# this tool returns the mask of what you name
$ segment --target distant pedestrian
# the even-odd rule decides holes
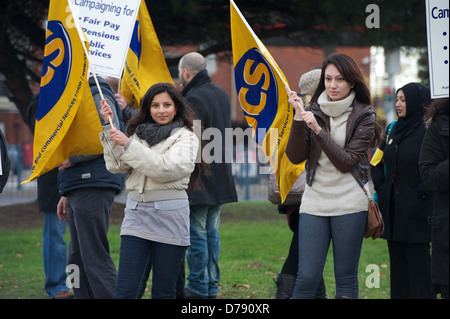
[[[10,172],[10,160],[8,154],[7,146],[6,144],[6,140],[1,129],[0,130],[0,192],[1,194],[8,180]]]

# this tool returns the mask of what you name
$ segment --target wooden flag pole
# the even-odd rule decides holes
[[[89,61],[90,68],[97,86],[101,97],[101,100],[104,100],[104,97],[100,86],[96,75],[92,67],[91,68],[91,64]],[[113,123],[112,119],[110,115],[108,115],[110,124],[112,128],[116,128],[115,127]],[[86,51],[86,48],[85,49]]]

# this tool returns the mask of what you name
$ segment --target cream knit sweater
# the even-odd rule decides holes
[[[367,210],[368,206],[368,200],[365,194],[354,178],[350,173],[342,173],[335,168],[323,151],[318,160],[312,186],[306,185],[300,209],[300,212],[320,216],[337,216],[354,213]],[[330,133],[332,138],[340,147],[344,148],[346,133],[346,126],[348,117],[352,110],[352,105],[355,95],[354,91],[345,99],[334,102],[329,100],[325,90],[319,98],[318,102],[323,112],[330,117]],[[368,184],[365,189],[369,191]]]

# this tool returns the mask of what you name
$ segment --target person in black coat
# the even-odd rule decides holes
[[[393,127],[391,132],[378,148],[383,151],[383,160],[376,165],[371,167],[371,171],[375,189],[378,197],[378,201],[385,223],[385,230],[383,237],[388,243],[391,272],[391,298],[396,299],[433,298],[431,283],[431,262],[430,251],[431,229],[427,220],[432,214],[433,206],[431,194],[425,189],[420,177],[418,163],[420,148],[426,130],[423,121],[425,107],[430,101],[430,92],[428,88],[418,83],[410,83],[397,90],[396,96],[396,105],[398,120]]]
[[[9,177],[10,171],[10,160],[8,156],[6,141],[6,140],[0,128],[0,193],[2,192],[6,184]]]
[[[213,162],[207,161],[209,165],[209,174],[201,174],[200,179],[200,189],[190,194],[190,226],[191,244],[187,251],[187,261],[189,270],[188,281],[185,291],[186,298],[215,298],[217,293],[220,274],[218,262],[220,249],[219,228],[220,213],[223,204],[238,201],[230,163],[227,156],[233,150],[225,149],[225,129],[231,129],[231,115],[230,100],[226,91],[213,83],[207,72],[205,58],[197,52],[191,52],[182,57],[179,64],[179,76],[184,87],[182,93],[193,109],[205,133],[210,129],[210,133],[221,133],[210,137],[210,143],[215,143],[210,153]]]
[[[443,98],[434,100],[427,111],[424,120],[429,125],[422,144],[419,159],[419,167],[422,180],[426,189],[434,193],[434,211],[430,220],[432,232],[431,231],[432,251],[432,281],[437,293],[440,293],[442,298],[449,299],[449,98]]]

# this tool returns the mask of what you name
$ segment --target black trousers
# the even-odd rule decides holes
[[[390,258],[390,264],[391,272],[390,276],[391,296],[392,299],[433,299],[437,296],[432,292],[431,271],[431,266],[430,243],[405,243],[388,240],[388,246]]]
[[[77,276],[73,289],[76,299],[106,299],[113,298],[117,273],[116,267],[110,255],[109,246],[107,235],[109,224],[110,213],[115,194],[115,191],[111,189],[93,188],[74,190],[67,194],[67,214],[70,237],[68,264],[77,269],[74,275]]]

